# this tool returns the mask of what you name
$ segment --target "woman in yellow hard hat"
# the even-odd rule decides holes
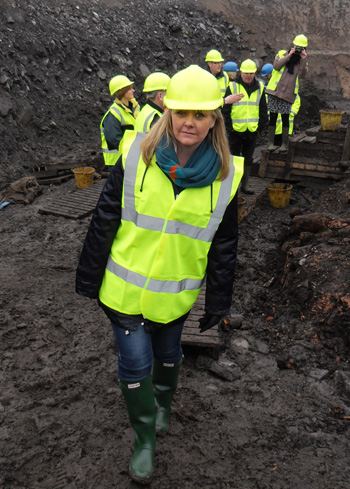
[[[192,65],[173,76],[168,85],[164,104],[168,109],[148,133],[129,132],[123,137],[122,154],[109,176],[94,213],[81,254],[76,279],[76,292],[83,296],[97,299],[111,321],[118,349],[118,376],[132,426],[136,432],[134,450],[129,466],[130,477],[139,482],[148,483],[152,476],[156,432],[165,433],[168,429],[171,404],[176,388],[182,357],[181,336],[184,323],[206,280],[205,312],[199,322],[200,333],[215,326],[230,309],[237,250],[238,226],[237,205],[237,190],[243,171],[243,158],[230,156],[221,111],[222,97],[216,78],[198,66]]]
[[[282,144],[280,148],[281,153],[288,151],[289,125],[289,117],[292,106],[299,92],[299,77],[304,78],[308,72],[306,47],[308,46],[308,40],[305,35],[301,34],[294,37],[293,44],[289,50],[280,50],[277,54],[273,63],[274,70],[265,91],[268,95],[268,108],[270,115],[268,134],[269,142],[267,150],[274,150],[277,148],[274,144],[277,116],[281,113],[282,121]]]
[[[120,156],[119,147],[121,141],[126,130],[133,130],[136,118],[140,110],[139,104],[134,97],[134,84],[129,78],[123,75],[117,75],[110,80],[109,85],[110,94],[115,97],[113,103],[103,117],[100,124],[101,142],[105,165],[105,170],[110,171]]]

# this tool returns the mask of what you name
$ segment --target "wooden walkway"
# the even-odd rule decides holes
[[[48,204],[44,207],[39,209],[39,213],[44,214],[52,214],[58,216],[64,216],[62,217],[77,219],[85,217],[92,213],[96,205],[102,190],[106,181],[104,178],[99,180],[95,181],[93,185],[84,189],[77,189],[72,193]]]

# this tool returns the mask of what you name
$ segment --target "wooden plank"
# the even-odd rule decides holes
[[[316,126],[312,128],[306,130],[306,134],[308,135],[312,135],[312,136],[317,134],[321,129],[321,125],[317,126]]]
[[[55,185],[60,184],[74,177],[74,175],[70,175],[70,174],[54,177],[48,178],[42,178],[38,179],[35,173],[34,175],[40,185]]]
[[[303,140],[304,143],[315,144],[316,142],[316,136],[306,136]]]
[[[341,161],[346,161],[350,159],[350,116],[348,113],[347,116],[347,127],[345,139],[343,149]]]
[[[306,135],[305,133],[302,133],[298,135],[294,135],[289,138],[290,142],[296,143],[297,142],[303,139]]]
[[[299,150],[316,152],[317,151],[325,151],[327,152],[332,151],[336,151],[340,152],[342,151],[343,143],[341,142],[336,142],[329,144],[322,143],[320,142],[316,142],[311,145],[310,143],[304,142],[297,142],[295,147]]]
[[[295,168],[291,174],[291,176],[297,177],[296,176],[304,177],[308,176],[309,177],[315,178],[315,176],[318,178],[335,180],[339,180],[343,176],[341,175],[337,175],[334,173],[317,172],[317,176],[315,172],[305,171],[301,171],[296,169]]]
[[[323,159],[311,157],[308,155],[306,156],[302,154],[298,154],[298,155],[294,157],[294,162],[316,164],[321,162],[326,164],[331,167],[338,167],[339,165],[339,159],[332,160],[330,159]]]

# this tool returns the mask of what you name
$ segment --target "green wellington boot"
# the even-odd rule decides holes
[[[156,406],[156,432],[159,434],[165,434],[169,428],[169,418],[171,409],[171,405],[177,386],[180,367],[181,367],[182,359],[174,364],[168,364],[160,362],[155,359],[153,366],[153,376],[154,394]]]
[[[136,481],[143,484],[148,484],[152,476],[155,448],[156,433],[155,428],[155,405],[153,389],[151,376],[139,382],[131,383],[120,381],[121,389],[127,406],[130,422],[135,432],[134,451],[129,466],[129,473],[131,478]]]
[[[241,180],[241,188],[240,186],[241,192],[243,192],[245,194],[254,194],[254,192],[253,190],[249,188],[248,184],[251,171],[252,165],[247,165],[245,162],[244,167],[244,172],[243,176]]]
[[[282,144],[279,149],[279,152],[287,152],[288,150],[289,132],[289,127],[287,128],[282,127]]]
[[[277,147],[274,143],[275,134],[276,128],[275,126],[268,126],[268,145],[267,150],[269,151],[273,151],[277,149]]]

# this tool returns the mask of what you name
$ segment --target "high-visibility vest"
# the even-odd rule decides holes
[[[107,306],[122,313],[133,315],[141,314],[147,319],[164,324],[177,319],[189,311],[197,298],[203,284],[207,266],[207,257],[213,238],[222,219],[227,206],[236,193],[243,173],[244,158],[234,157],[231,163],[228,177],[222,181],[216,181],[210,186],[202,188],[186,188],[175,198],[172,182],[157,165],[154,157],[147,168],[141,157],[140,143],[146,135],[128,131],[123,138],[123,149],[122,162],[124,169],[121,222],[113,243],[99,294],[100,301]]]
[[[285,65],[278,71],[274,69],[272,72],[272,75],[267,86],[267,90],[275,91],[280,80],[285,69]],[[294,91],[294,92],[296,96],[299,92],[299,78],[297,75]],[[283,58],[285,55],[287,51],[286,50],[282,50],[277,53],[276,57]]]
[[[223,97],[225,96],[226,90],[229,84],[229,78],[226,72],[223,72],[222,76],[221,77],[217,79],[219,84],[222,96]]]
[[[135,120],[139,112],[139,105],[134,98],[132,100],[134,112],[130,111],[127,107],[114,101],[113,103],[103,117],[100,124],[101,142],[101,146],[104,158],[105,165],[110,166],[114,165],[117,161],[120,155],[119,147],[115,149],[109,149],[108,144],[105,137],[103,123],[106,116],[110,113],[120,122],[122,131],[134,128]]]
[[[135,123],[134,130],[138,131],[139,132],[148,132],[155,117],[156,116],[162,117],[162,112],[159,110],[157,110],[148,104],[146,104],[142,109],[139,114]]]
[[[259,116],[259,106],[262,93],[264,88],[262,83],[259,82],[259,89],[251,93],[250,98],[242,85],[235,82],[230,82],[230,89],[232,94],[243,94],[244,96],[241,100],[233,104],[231,110],[231,118],[233,130],[239,132],[244,132],[247,130],[254,132],[258,130]]]
[[[294,126],[294,118],[295,116],[299,111],[301,103],[300,97],[298,94],[291,108],[291,111],[289,117],[289,135],[293,134]],[[277,120],[276,123],[276,128],[275,135],[282,134],[282,119],[281,114],[278,114]]]

